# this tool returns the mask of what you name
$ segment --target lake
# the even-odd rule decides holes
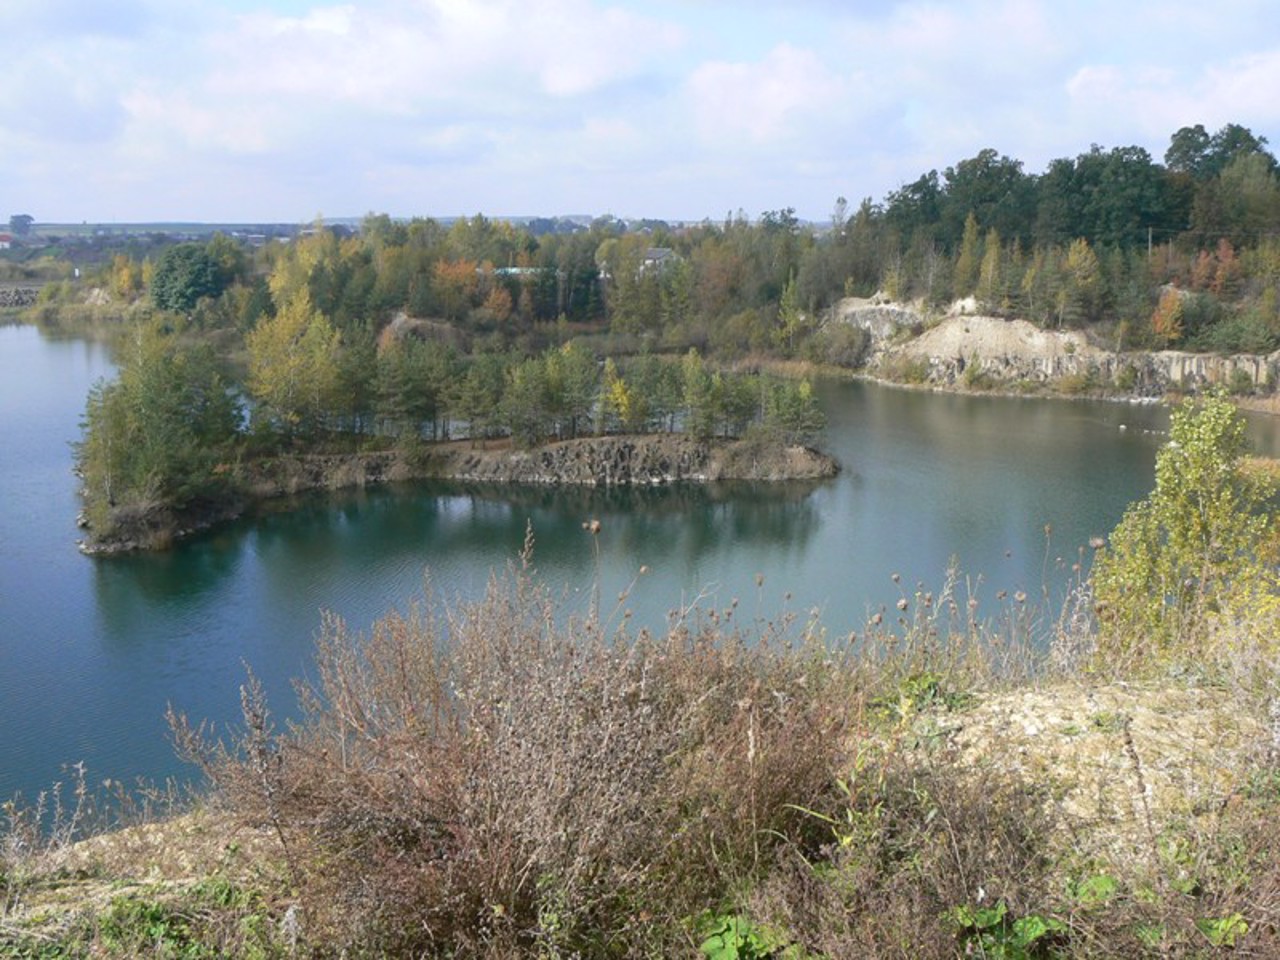
[[[826,382],[817,387],[829,424],[826,446],[846,467],[838,479],[813,488],[748,486],[622,491],[467,488],[444,484],[319,496],[219,530],[160,554],[93,559],[78,554],[72,448],[88,387],[113,369],[105,347],[87,342],[45,340],[33,327],[2,327],[0,342],[0,798],[33,793],[64,775],[65,765],[83,760],[93,781],[190,775],[172,755],[163,718],[167,703],[220,724],[235,720],[246,663],[260,677],[277,712],[293,706],[290,679],[307,671],[322,609],[362,629],[383,613],[424,599],[426,573],[439,597],[473,597],[515,555],[532,524],[537,569],[574,611],[587,609],[598,569],[605,613],[634,580],[626,605],[636,623],[660,627],[668,612],[696,600],[722,608],[738,598],[740,617],[774,618],[817,610],[833,636],[861,628],[868,614],[900,596],[891,574],[936,591],[953,556],[978,587],[985,611],[997,616],[999,590],[1061,593],[1080,546],[1114,526],[1128,502],[1147,493],[1168,415],[1162,408],[1091,402],[944,395],[897,390],[858,382]],[[1280,446],[1274,421],[1251,421],[1256,443],[1270,453]],[[600,519],[599,560],[582,523]]]

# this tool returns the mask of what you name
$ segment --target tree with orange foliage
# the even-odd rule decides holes
[[[479,275],[476,260],[461,259],[456,261],[440,260],[434,264],[433,283],[436,298],[442,312],[447,319],[454,321],[460,320],[464,317],[479,287]]]
[[[1192,266],[1190,286],[1194,290],[1203,290],[1210,287],[1215,274],[1217,265],[1213,254],[1207,250],[1200,250]]]
[[[1210,288],[1214,294],[1220,296],[1230,294],[1240,271],[1240,264],[1234,248],[1230,241],[1225,237],[1220,239],[1215,253],[1216,267]]]
[[[505,323],[510,317],[513,311],[514,304],[510,293],[505,286],[499,283],[494,285],[485,299],[481,309],[491,317],[493,321],[499,324]]]
[[[1183,333],[1183,311],[1182,294],[1177,288],[1169,287],[1162,295],[1151,319],[1153,333],[1166,346],[1180,339]]]

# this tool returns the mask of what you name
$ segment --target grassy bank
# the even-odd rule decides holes
[[[1054,619],[1013,597],[999,620],[975,624],[954,580],[935,591],[912,590],[849,638],[823,636],[819,623],[740,621],[736,606],[687,612],[661,635],[628,635],[619,614],[566,622],[532,573],[515,567],[481,600],[445,615],[390,616],[359,636],[337,621],[325,625],[300,724],[280,732],[250,678],[243,691],[244,726],[232,739],[214,743],[175,715],[176,742],[209,776],[194,810],[76,843],[76,797],[62,797],[61,831],[39,833],[31,810],[11,806],[0,875],[0,955],[43,957],[530,956],[957,957],[1273,955],[1280,946],[1280,767],[1276,767],[1271,673],[1205,663],[1197,678],[1161,667],[1107,674],[1094,656],[1086,608],[1079,602]]]

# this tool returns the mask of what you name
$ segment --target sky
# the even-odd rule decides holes
[[[791,0],[646,0],[361,0],[357,3],[279,0],[0,0],[0,218],[27,212],[39,222],[297,222],[378,212],[400,217],[603,215],[694,220],[793,208],[802,219],[826,221],[839,198],[880,200],[904,184],[991,147],[1041,173],[1050,160],[1104,147],[1138,145],[1161,160],[1172,133],[1184,125],[1240,123],[1280,148],[1280,23],[1274,0]]]

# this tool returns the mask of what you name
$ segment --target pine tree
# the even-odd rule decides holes
[[[1001,311],[1005,305],[1003,278],[1001,240],[998,231],[992,227],[987,233],[984,245],[984,253],[981,262],[977,286],[977,298],[988,310]]]
[[[981,259],[981,242],[978,221],[971,211],[966,218],[962,238],[953,273],[953,295],[957,298],[963,298],[973,293],[976,286]]]

